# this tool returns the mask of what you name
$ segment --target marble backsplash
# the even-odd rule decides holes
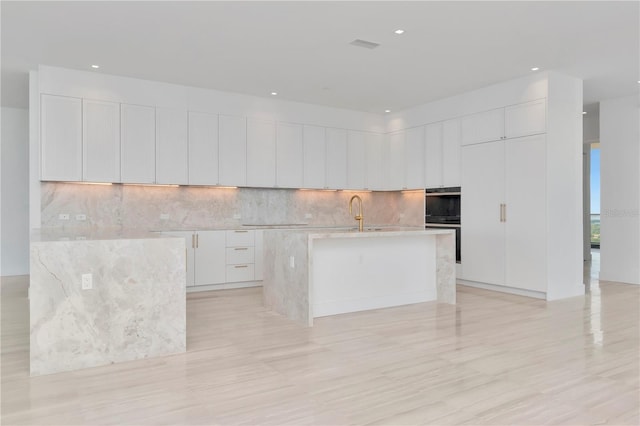
[[[365,224],[419,226],[424,225],[424,191],[374,192],[239,188],[192,187],[188,186],[174,187],[132,185],[101,185],[43,182],[41,186],[41,227],[120,227],[150,230],[161,230],[216,227],[236,227],[245,224],[295,224],[304,223],[320,226],[334,225],[341,226],[357,224],[348,211],[348,200],[355,194],[361,195],[363,202]],[[69,214],[69,220],[59,220],[59,214]],[[85,215],[87,220],[77,220],[75,215]]]

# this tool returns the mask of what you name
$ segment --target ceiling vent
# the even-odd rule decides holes
[[[355,46],[369,49],[373,49],[379,46],[380,44],[364,40],[358,39],[354,40],[350,44]]]

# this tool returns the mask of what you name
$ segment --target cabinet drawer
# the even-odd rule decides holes
[[[246,263],[254,264],[255,258],[254,247],[235,247],[231,248],[226,248],[226,265],[248,264]]]
[[[239,265],[226,265],[226,282],[232,282],[253,281],[255,276],[254,271],[254,264],[243,264]]]
[[[243,247],[254,246],[254,230],[231,230],[226,232],[226,247]]]

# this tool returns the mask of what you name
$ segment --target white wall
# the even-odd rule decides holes
[[[2,259],[1,257],[0,275],[5,276],[29,274],[29,151],[28,128],[28,109],[3,108],[1,112],[1,245]]]
[[[600,104],[601,181],[601,263],[600,280],[640,284],[640,129],[640,107],[637,95],[603,101]]]

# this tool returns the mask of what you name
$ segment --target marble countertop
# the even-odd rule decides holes
[[[143,239],[173,238],[162,234],[145,230],[121,228],[40,228],[32,230],[30,240],[32,243],[45,242],[68,241],[101,240]]]
[[[347,230],[341,229],[316,229],[294,230],[288,230],[288,232],[296,232],[308,234],[310,239],[331,238],[369,238],[386,237],[424,235],[440,235],[454,233],[456,230],[444,229],[426,229],[419,227],[365,227],[364,231],[360,233],[357,229],[351,229]]]

